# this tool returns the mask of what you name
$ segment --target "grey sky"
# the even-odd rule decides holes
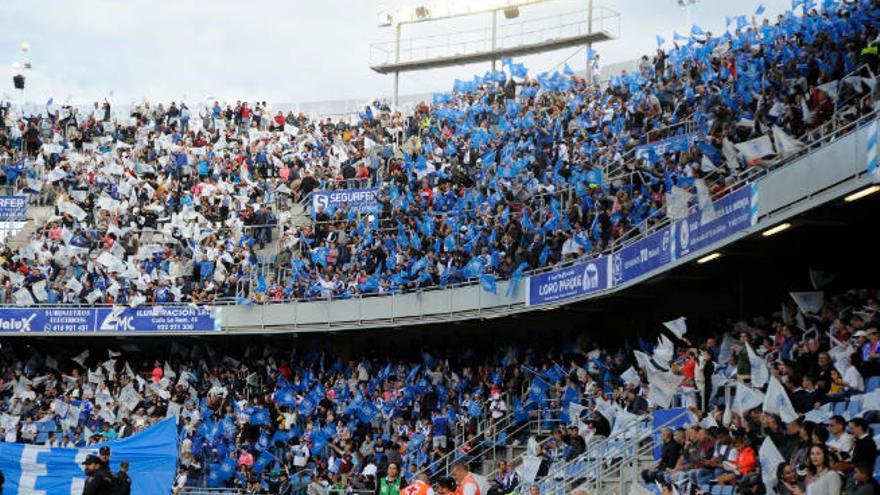
[[[376,11],[400,3],[363,0],[290,1],[243,0],[1,0],[0,5],[0,64],[7,66],[21,58],[19,43],[28,40],[32,48],[27,58],[33,63],[26,95],[28,101],[85,102],[106,97],[113,90],[113,101],[126,104],[144,98],[201,100],[211,95],[227,101],[242,98],[286,102],[301,102],[389,95],[392,79],[369,70],[370,42],[391,39],[392,30],[376,28]],[[621,38],[595,47],[607,64],[653,52],[657,33],[671,42],[674,29],[683,34],[688,30],[686,14],[674,0],[597,0],[597,4],[612,8],[621,13]],[[693,22],[708,30],[722,31],[725,15],[751,15],[761,2],[767,9],[765,15],[782,13],[790,4],[789,0],[749,0],[734,2],[703,0],[692,11]],[[401,94],[449,90],[455,77],[465,79],[488,70],[488,63],[405,75],[401,76]],[[403,37],[433,34],[442,30],[461,30],[487,27],[490,19],[487,15],[433,26],[406,26]],[[523,9],[520,20],[567,13],[585,5],[586,0],[557,0],[551,5]],[[532,74],[553,67],[576,51],[571,49],[523,59]],[[0,84],[0,96],[15,95],[9,69]],[[583,70],[587,57],[582,50],[569,63],[574,70]]]

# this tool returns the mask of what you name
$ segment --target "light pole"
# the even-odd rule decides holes
[[[692,18],[692,8],[697,2],[697,0],[678,0],[678,5],[686,9],[687,21],[686,28],[690,31],[693,25]]]
[[[13,74],[13,82],[14,88],[20,90],[20,104],[21,118],[23,122],[26,120],[25,111],[25,100],[24,93],[26,82],[26,72],[31,69],[31,63],[27,60],[27,54],[30,49],[30,45],[26,40],[20,43],[20,49],[22,53],[23,62],[13,62],[12,66]],[[25,137],[29,123],[26,125],[21,137],[21,155],[23,159],[25,155],[26,139]]]

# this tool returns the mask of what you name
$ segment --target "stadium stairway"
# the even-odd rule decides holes
[[[550,411],[537,410],[530,413],[526,421],[517,421],[512,411],[490,424],[485,418],[478,422],[476,435],[467,453],[461,449],[464,439],[462,435],[456,434],[454,444],[456,448],[427,466],[421,470],[433,479],[449,476],[451,467],[458,462],[465,462],[472,472],[490,479],[495,475],[498,461],[504,460],[512,463],[514,468],[521,465],[525,456],[529,455],[529,439],[534,440],[539,448],[549,438],[554,428],[560,426],[560,420],[547,418]]]
[[[31,236],[37,229],[37,225],[43,225],[48,218],[54,213],[54,206],[46,206],[38,207],[30,206],[28,209],[28,219],[20,230],[8,239],[7,244],[13,251],[15,251],[27,245],[30,241]]]
[[[542,495],[565,495],[582,488],[592,495],[625,495],[631,492],[635,483],[639,483],[641,470],[653,467],[655,462],[653,454],[654,441],[663,429],[678,422],[687,411],[654,428],[647,417],[636,418],[614,429],[610,437],[594,440],[588,443],[584,453],[569,461],[556,463],[550,467],[547,475],[535,483],[540,487]],[[525,482],[518,491],[523,494],[527,493],[531,484]]]

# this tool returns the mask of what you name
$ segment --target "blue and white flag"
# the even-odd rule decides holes
[[[747,342],[745,345],[751,369],[751,382],[753,387],[762,388],[766,384],[770,375],[767,365],[763,357],[757,355],[750,345]]]
[[[82,493],[86,478],[82,464],[87,455],[97,455],[99,446],[106,445],[111,448],[110,469],[116,473],[120,461],[125,460],[130,464],[129,475],[132,480],[132,493],[150,493],[161,494],[170,493],[176,470],[178,449],[176,419],[170,418],[160,422],[141,433],[125,439],[82,448],[53,448],[48,446],[5,443],[0,443],[0,470],[5,478],[3,494],[26,494],[41,493],[47,495],[66,495]]]
[[[764,394],[740,382],[736,386],[736,394],[733,399],[733,403],[730,409],[737,414],[742,415],[751,410],[762,405],[764,401]]]
[[[782,384],[774,377],[770,375],[769,383],[762,409],[764,412],[779,415],[783,422],[788,423],[793,422],[798,416]]]
[[[768,436],[765,439],[758,452],[762,478],[762,480],[769,493],[772,493],[772,489],[776,486],[778,481],[776,476],[778,465],[785,461],[775,444]]]

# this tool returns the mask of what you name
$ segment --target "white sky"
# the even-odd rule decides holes
[[[376,28],[376,11],[400,2],[361,0],[38,0],[0,0],[0,66],[27,59],[33,64],[25,97],[28,101],[43,103],[52,96],[55,102],[85,103],[114,93],[111,100],[122,105],[145,98],[155,100],[187,99],[194,102],[212,96],[225,100],[256,99],[277,102],[301,102],[385,96],[391,93],[392,77],[376,74],[369,67],[371,42],[391,39],[392,30]],[[621,38],[596,46],[605,64],[632,59],[655,51],[657,33],[671,42],[673,31],[688,32],[687,13],[673,0],[596,0],[597,5],[607,6],[621,13]],[[692,20],[706,30],[723,31],[725,15],[751,15],[760,3],[768,9],[764,15],[777,15],[790,6],[790,0],[703,0],[692,9]],[[468,79],[489,69],[487,63],[401,75],[401,94],[450,90],[454,78]],[[478,18],[404,27],[404,38],[450,30],[456,31],[489,26],[488,14]],[[557,0],[551,5],[523,8],[520,20],[572,12],[575,8],[585,8],[586,0]],[[532,74],[552,68],[576,52],[574,48],[523,59]],[[17,97],[9,68],[0,80],[0,98]],[[574,70],[584,70],[586,54],[582,51],[568,63]],[[18,48],[22,41],[28,41],[32,48],[25,58]],[[402,0],[411,6],[419,3],[413,0]]]

